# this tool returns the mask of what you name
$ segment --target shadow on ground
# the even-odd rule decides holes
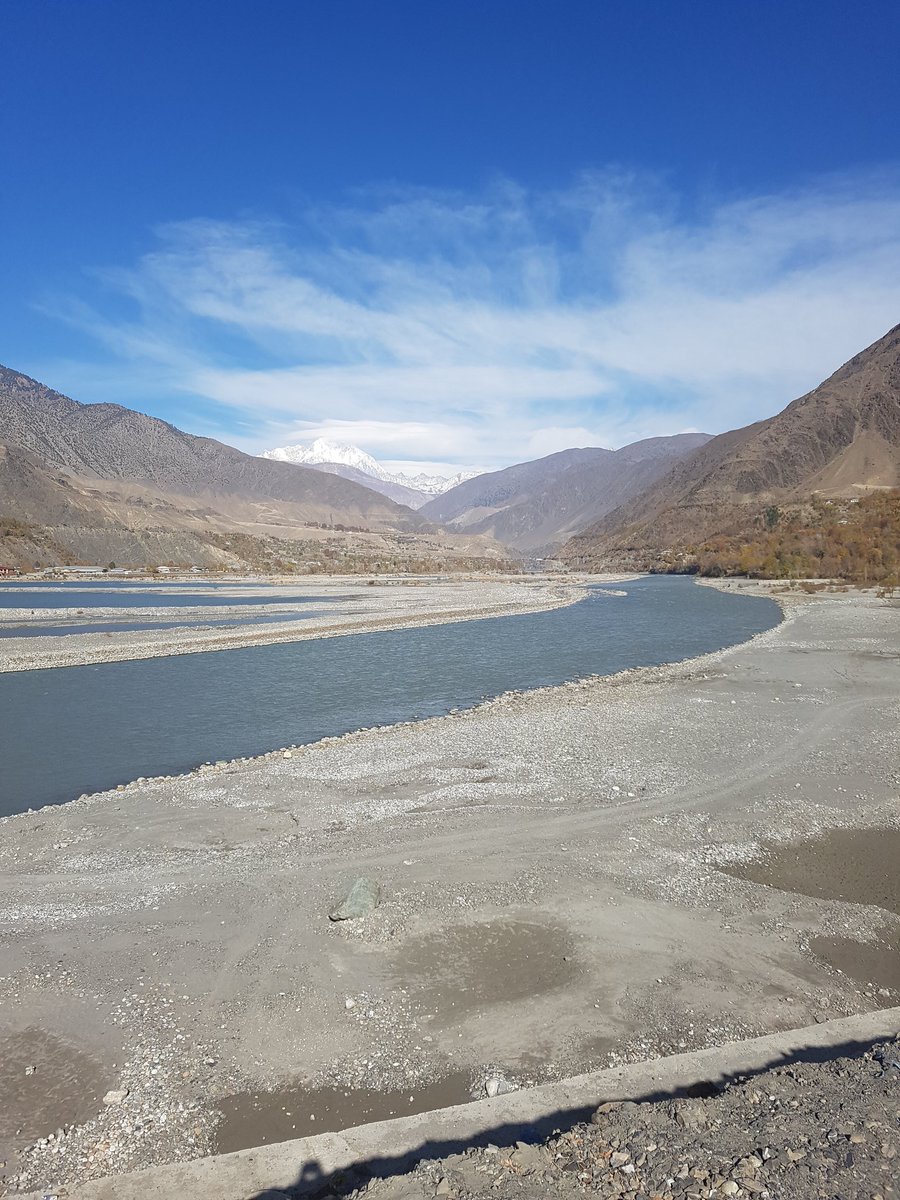
[[[325,1173],[316,1160],[304,1161],[293,1184],[270,1188],[247,1197],[246,1200],[315,1200],[324,1196],[346,1197],[372,1181],[409,1174],[419,1162],[438,1160],[474,1148],[492,1145],[499,1147],[514,1146],[518,1141],[537,1144],[588,1121],[598,1106],[609,1098],[599,1093],[595,1101],[587,1106],[562,1109],[530,1122],[512,1122],[494,1127],[470,1138],[427,1141],[405,1154],[362,1161],[351,1168]],[[715,1095],[731,1083],[748,1080],[775,1069],[802,1063],[823,1063],[845,1058],[860,1058],[884,1041],[884,1037],[862,1041],[850,1041],[827,1047],[800,1048],[790,1053],[776,1057],[761,1066],[681,1088],[655,1091],[627,1098],[640,1104],[690,1098],[703,1098]]]

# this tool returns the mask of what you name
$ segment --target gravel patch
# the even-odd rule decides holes
[[[285,594],[284,622],[267,620],[280,612],[280,606],[270,603],[259,608],[268,623],[227,629],[204,627],[206,622],[230,619],[245,621],[253,614],[250,604],[206,606],[74,609],[39,609],[37,615],[49,625],[80,618],[86,625],[108,618],[167,621],[183,617],[185,628],[18,637],[0,639],[0,672],[31,670],[160,657],[347,635],[378,630],[431,625],[549,610],[576,602],[585,595],[583,582],[548,580],[530,576],[504,580],[408,581],[349,588],[345,580],[267,587],[261,595]],[[326,603],[323,607],[304,606],[302,616],[293,615],[298,605],[289,601],[298,588]],[[9,626],[32,619],[32,609],[0,609],[0,621]],[[606,576],[602,579],[626,579],[634,576]]]
[[[843,1196],[849,1200],[891,1200],[900,1194],[900,1041],[874,1046],[861,1055],[778,1067],[734,1082],[712,1097],[601,1104],[589,1124],[579,1125],[546,1142],[486,1146],[420,1164],[410,1175],[360,1181],[365,1172],[332,1178],[318,1188],[312,1180],[302,1191],[280,1193],[284,1196],[330,1196],[372,1200],[471,1200],[488,1196],[506,1200],[540,1200],[544,1197],[653,1197],[659,1200],[716,1200],[720,1197],[759,1197],[763,1200],[810,1200]]]

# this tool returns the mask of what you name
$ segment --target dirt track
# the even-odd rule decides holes
[[[21,1190],[204,1152],[217,1144],[215,1098],[238,1092],[281,1137],[352,1123],[315,1087],[367,1088],[395,1103],[446,1082],[445,1104],[492,1076],[522,1085],[636,1057],[648,1057],[891,1003],[891,976],[878,973],[898,924],[890,911],[862,902],[792,894],[734,874],[767,844],[814,838],[833,828],[884,827],[883,862],[897,864],[900,613],[872,596],[815,598],[791,608],[785,624],[745,645],[687,664],[498,700],[470,713],[327,741],[284,756],[140,786],[3,822],[3,1025],[13,1047],[29,1026],[54,1039],[45,1069],[59,1072],[76,1052],[89,1058],[99,1086],[130,1089],[89,1124],[27,1154]],[[384,900],[372,917],[336,925],[326,917],[352,878],[363,873],[379,880]],[[21,1112],[6,1138],[21,1145],[44,1133]],[[835,972],[856,962],[847,945],[874,948],[857,980]],[[290,1089],[272,1100],[251,1093],[277,1084]],[[870,859],[857,864],[860,880],[880,870]]]

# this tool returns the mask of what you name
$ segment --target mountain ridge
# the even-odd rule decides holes
[[[711,435],[694,433],[646,439],[615,450],[593,447],[568,449],[531,461],[477,476],[423,505],[420,514],[450,527],[489,535],[523,553],[539,556],[551,554],[576,531],[638,492],[665,471],[671,461],[706,443]]]
[[[362,570],[397,569],[458,570],[513,568],[507,551],[489,539],[443,533],[414,511],[357,482],[299,465],[263,460],[211,439],[185,433],[169,423],[114,404],[84,405],[8,367],[0,367],[0,551],[7,565],[109,560],[136,565],[160,562],[266,569]]]
[[[151,484],[187,497],[226,495],[288,502],[309,510],[311,519],[320,519],[331,507],[347,521],[374,521],[376,526],[422,529],[423,521],[405,508],[358,483],[257,458],[213,439],[185,433],[167,422],[115,404],[83,404],[9,368],[0,366],[0,440],[28,449],[49,466],[67,469],[79,476]]]
[[[798,504],[811,498],[851,499],[873,489],[888,489],[900,486],[900,328],[899,324],[847,362],[815,388],[796,399],[772,417],[720,435],[677,464],[654,485],[575,535],[560,552],[572,565],[605,564],[657,565],[666,561],[666,556],[717,537],[748,533],[767,507]]]

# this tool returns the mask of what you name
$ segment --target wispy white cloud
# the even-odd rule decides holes
[[[222,429],[249,450],[322,435],[356,442],[382,458],[493,466],[581,444],[619,445],[641,437],[698,428],[715,432],[770,415],[900,320],[900,176],[891,173],[820,180],[789,193],[693,204],[691,213],[657,181],[609,171],[584,177],[566,190],[535,196],[505,181],[476,197],[397,189],[360,196],[354,205],[310,210],[294,223],[196,220],[162,228],[157,249],[132,266],[101,273],[104,300],[56,307],[137,371],[147,373],[181,397],[188,428],[194,401],[219,407]]]

